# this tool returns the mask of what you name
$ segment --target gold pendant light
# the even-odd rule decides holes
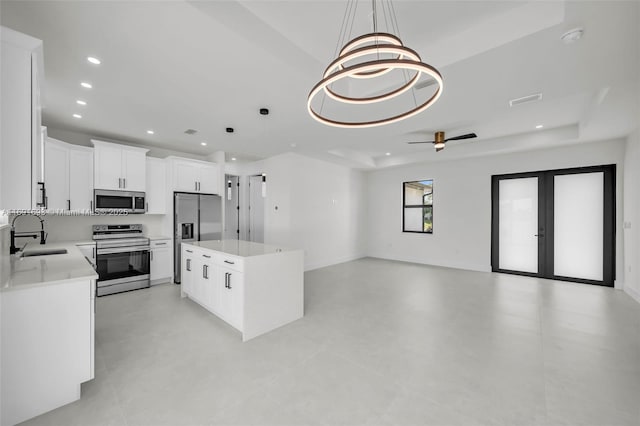
[[[308,97],[307,108],[310,115],[319,122],[336,127],[353,128],[371,127],[394,123],[413,116],[425,110],[435,103],[442,94],[443,80],[438,70],[422,61],[418,53],[404,46],[399,37],[389,33],[377,31],[377,19],[376,0],[372,0],[373,32],[352,39],[343,46],[335,60],[331,62],[324,72],[322,78],[311,90]],[[438,85],[432,95],[419,104],[413,92],[414,106],[398,114],[370,120],[348,120],[328,117],[323,111],[325,100],[358,106],[386,101],[401,95],[415,88],[416,84],[424,75],[433,80]],[[338,93],[331,85],[346,78],[361,79],[374,79],[394,70],[401,70],[406,79],[400,86],[390,89],[384,93],[373,96],[350,96]],[[344,38],[348,27],[352,27],[358,0],[348,0],[340,39]],[[385,1],[392,25],[397,33],[397,22],[391,0],[380,0],[384,11]],[[314,100],[320,93],[324,96],[320,106],[314,106]],[[348,17],[353,12],[350,26]],[[367,57],[374,57],[370,60],[361,60]]]

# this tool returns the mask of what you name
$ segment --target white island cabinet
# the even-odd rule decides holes
[[[241,240],[216,240],[182,243],[181,251],[181,273],[182,297],[188,297],[228,323],[242,333],[243,342],[303,317],[304,312],[303,251]]]

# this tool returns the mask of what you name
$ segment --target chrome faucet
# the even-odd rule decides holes
[[[46,241],[47,234],[44,230],[44,219],[40,216],[36,214],[30,213],[22,213],[15,216],[11,223],[10,236],[10,254],[14,254],[21,250],[17,248],[15,244],[15,239],[18,238],[32,237],[34,239],[38,237],[38,231],[28,232],[23,232],[17,233],[15,230],[15,224],[16,220],[20,217],[29,215],[37,217],[40,221],[41,229],[39,233],[40,237],[40,244],[44,245]]]

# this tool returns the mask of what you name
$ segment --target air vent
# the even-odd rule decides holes
[[[198,131],[194,129],[188,129],[184,131],[185,134],[192,135],[197,133]]]
[[[510,100],[509,103],[510,106],[513,107],[517,105],[521,105],[527,103],[536,102],[542,100],[542,93],[537,93],[535,94],[529,95],[519,98]]]

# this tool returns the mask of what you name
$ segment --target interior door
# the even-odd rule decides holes
[[[615,278],[615,165],[598,166],[504,175],[492,176],[492,271],[503,272],[613,287]]]

